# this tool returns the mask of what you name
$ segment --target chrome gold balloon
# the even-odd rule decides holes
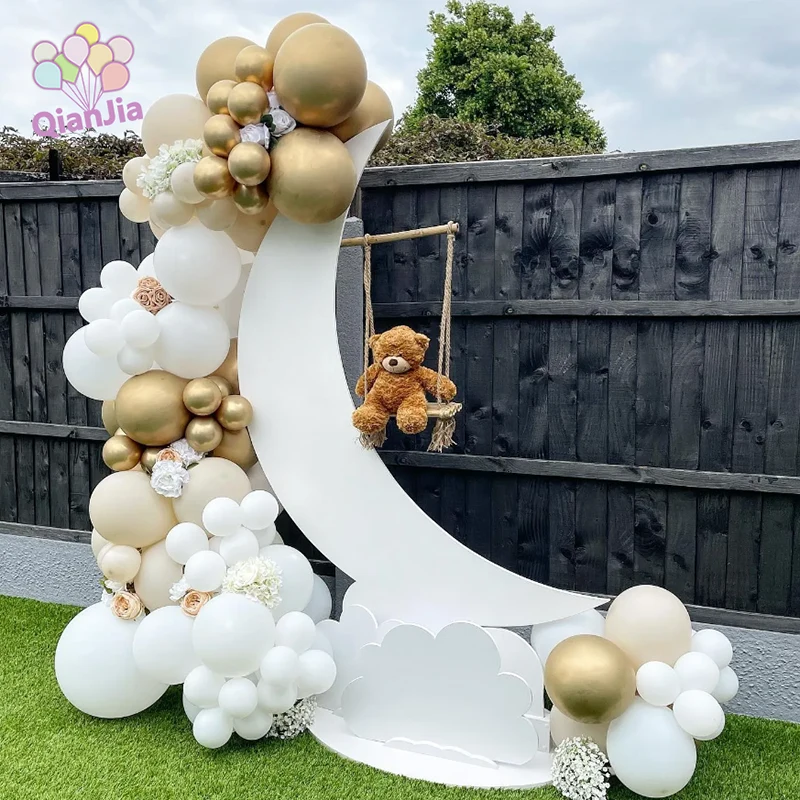
[[[101,415],[103,424],[109,435],[113,436],[119,426],[116,419],[115,404],[114,400],[107,400],[102,403]]]
[[[258,123],[269,107],[268,99],[264,88],[257,84],[248,82],[239,83],[231,90],[228,100],[228,106],[231,117],[242,126]]]
[[[228,97],[230,92],[237,82],[233,80],[226,79],[218,81],[212,85],[208,92],[206,99],[206,105],[213,114],[221,114],[228,115]]]
[[[224,431],[222,441],[214,450],[213,456],[227,459],[235,463],[245,471],[251,468],[257,461],[257,457],[253,448],[248,431],[244,429],[237,431]]]
[[[140,461],[140,465],[143,470],[149,474],[154,467],[161,449],[160,447],[148,447],[143,450]]]
[[[219,388],[223,398],[226,397],[232,393],[232,387],[229,381],[227,381],[224,377],[215,374],[207,377],[214,382]]]
[[[387,120],[391,121],[380,139],[373,152],[380,150],[386,143],[390,137],[394,126],[394,114],[391,102],[385,91],[376,83],[368,81],[364,96],[355,111],[343,122],[329,129],[334,134],[344,143],[363,131],[379,123]]]
[[[274,55],[258,45],[253,45],[243,49],[237,56],[235,63],[235,71],[238,82],[250,82],[261,86],[267,90],[272,89],[273,79]]]
[[[226,158],[233,148],[241,141],[240,127],[228,114],[215,114],[205,124],[203,134],[205,143],[214,155]]]
[[[195,186],[200,193],[209,198],[221,199],[230,195],[236,184],[228,169],[227,160],[215,155],[203,157],[195,166],[194,175]]]
[[[286,39],[297,30],[307,25],[317,23],[327,23],[328,20],[316,14],[308,12],[299,12],[290,15],[284,18],[277,23],[269,35],[266,44],[265,49],[273,55],[277,54],[280,48]]]
[[[269,199],[262,186],[247,186],[239,184],[234,190],[233,195],[233,200],[239,210],[243,213],[249,215],[254,215],[262,213],[267,207]]]
[[[215,371],[214,376],[223,378],[229,384],[229,390],[228,394],[238,394],[239,390],[238,361],[238,339],[235,338],[230,340],[229,350],[225,360]]]
[[[141,445],[125,435],[113,435],[105,442],[102,452],[103,461],[112,471],[123,471],[132,469],[139,464],[143,449]]]
[[[277,215],[278,211],[271,199],[266,209],[258,215],[247,215],[240,212],[234,224],[226,230],[227,234],[239,248],[253,253],[257,251],[266,233]]]
[[[203,52],[198,61],[196,69],[196,84],[198,92],[201,98],[206,98],[211,87],[220,80],[235,80],[234,66],[237,55],[243,48],[256,44],[250,40],[242,37],[233,36],[219,39],[211,43]]]
[[[249,401],[241,395],[231,395],[223,399],[219,407],[215,413],[215,417],[222,427],[229,431],[236,431],[241,430],[248,426],[252,420],[253,410]]]
[[[119,390],[116,400],[116,412],[119,425],[130,438],[141,444],[149,446],[165,445],[182,438],[185,428],[191,417],[183,402],[183,391],[188,381],[161,370],[152,370],[127,380]]]
[[[208,416],[214,413],[219,407],[223,398],[222,392],[216,383],[208,378],[198,378],[190,381],[183,390],[183,402],[187,409],[193,414],[200,416]]]
[[[223,437],[223,429],[216,420],[210,417],[196,417],[190,421],[186,428],[185,437],[188,444],[196,450],[203,453],[209,452],[219,445]]]
[[[238,183],[250,187],[254,187],[263,182],[269,174],[271,163],[269,154],[263,146],[253,142],[241,142],[232,149],[228,156],[228,167],[231,174]]]

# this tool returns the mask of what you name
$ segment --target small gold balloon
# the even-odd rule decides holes
[[[240,395],[231,395],[223,399],[215,414],[215,417],[222,427],[230,431],[236,431],[241,430],[248,426],[252,420],[253,411],[250,402],[245,398]]]
[[[391,102],[385,91],[376,83],[368,81],[364,96],[355,111],[343,122],[331,128],[330,132],[337,136],[341,141],[345,142],[367,129],[379,123],[390,120],[390,124],[386,128],[373,152],[380,150],[386,143],[390,137],[394,126],[394,115]]]
[[[264,181],[269,173],[270,167],[270,159],[269,154],[263,146],[253,142],[241,142],[232,149],[228,156],[228,165],[230,173],[237,182],[246,186],[256,186]]]
[[[235,71],[238,82],[249,82],[259,85],[268,90],[272,88],[274,60],[274,56],[265,49],[257,45],[253,45],[243,49],[237,56],[235,63]]]
[[[327,23],[328,20],[316,14],[308,12],[298,12],[290,15],[279,21],[272,30],[267,40],[265,49],[272,54],[277,54],[284,41],[293,33],[300,28],[310,24],[319,23]]]
[[[545,687],[554,705],[573,720],[589,724],[602,724],[619,717],[633,701],[636,691],[636,674],[630,661],[619,647],[603,637],[583,634],[567,638],[552,650],[545,665],[544,676]]]
[[[107,400],[102,403],[101,415],[104,427],[109,434],[113,436],[119,426],[117,422],[115,408],[115,402],[112,400]]]
[[[184,388],[188,381],[161,370],[153,370],[130,378],[121,386],[116,399],[116,412],[119,425],[129,437],[143,445],[151,446],[168,444],[181,438],[191,415],[184,406],[182,397]]]
[[[208,376],[209,379],[213,381],[219,388],[223,398],[226,397],[232,393],[232,388],[230,383],[223,377],[217,374]]]
[[[233,80],[226,79],[218,81],[212,85],[208,92],[206,99],[206,104],[211,112],[216,115],[221,114],[225,115],[229,114],[227,102],[230,92],[237,82]]]
[[[225,360],[215,371],[215,376],[221,377],[227,381],[231,390],[229,393],[234,393],[238,394],[239,390],[238,361],[238,339],[235,338],[230,341],[229,350]]]
[[[257,251],[266,233],[277,215],[278,211],[271,199],[266,209],[258,215],[247,215],[240,212],[234,224],[226,230],[227,234],[239,248],[253,253]]]
[[[211,43],[203,52],[198,61],[196,69],[196,82],[198,93],[201,98],[206,98],[212,85],[221,80],[227,79],[234,80],[235,76],[234,66],[237,55],[243,48],[256,44],[250,40],[242,37],[234,36],[219,39]]]
[[[231,91],[228,100],[228,106],[231,117],[242,126],[258,123],[267,110],[269,105],[265,90],[259,84],[247,82],[237,84]]]
[[[194,176],[194,184],[198,191],[208,198],[221,199],[230,195],[236,184],[229,172],[226,159],[211,155],[203,158],[195,165]]]
[[[275,90],[284,108],[299,123],[313,127],[326,128],[340,124],[354,112],[364,96],[367,83],[367,70],[365,58],[356,41],[345,31],[330,24],[316,23],[302,27],[286,39],[275,57],[274,76]]]
[[[307,128],[299,128],[280,138],[271,153],[272,166],[266,182],[267,192],[279,211],[292,220],[299,223],[324,223],[335,219],[347,210],[355,193],[357,181],[352,160],[344,144],[333,133]]]
[[[143,450],[140,462],[140,466],[148,473],[152,472],[152,470],[158,458],[161,448],[159,447],[148,447]]]
[[[143,449],[140,444],[125,435],[114,435],[105,442],[102,452],[103,461],[112,471],[121,471],[133,469],[139,463]]]
[[[216,420],[210,417],[196,417],[190,421],[186,428],[185,437],[189,445],[199,452],[208,453],[215,448],[221,443],[223,436],[223,429]]]
[[[225,114],[216,114],[206,122],[203,133],[205,143],[214,155],[226,158],[233,148],[241,141],[240,128],[232,118]]]
[[[226,459],[233,462],[246,471],[252,467],[257,461],[257,457],[253,448],[248,431],[244,429],[237,431],[224,431],[222,441],[214,450],[214,456]]]
[[[194,414],[200,416],[207,416],[213,414],[219,407],[223,399],[222,392],[215,382],[208,378],[198,378],[190,381],[183,390],[183,401],[187,409]]]
[[[243,213],[249,215],[256,215],[261,213],[266,210],[269,200],[267,195],[262,186],[246,186],[239,183],[234,190],[233,195],[233,200],[239,210]]]

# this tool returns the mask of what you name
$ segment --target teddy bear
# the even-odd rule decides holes
[[[398,429],[407,434],[417,434],[424,430],[428,423],[426,393],[436,395],[438,381],[441,399],[447,402],[452,400],[457,390],[456,385],[449,379],[422,365],[430,341],[428,337],[402,325],[370,337],[369,344],[375,361],[358,380],[355,391],[360,397],[366,396],[364,403],[352,414],[353,425],[364,434],[376,434],[385,428],[391,415],[395,413]]]

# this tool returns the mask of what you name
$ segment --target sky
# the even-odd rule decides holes
[[[637,151],[791,139],[800,134],[800,3],[795,0],[673,0],[669,3],[635,0],[505,0],[518,17],[530,10],[542,24],[556,27],[555,47],[567,67],[584,85],[586,103],[607,131],[609,150]],[[429,10],[442,10],[445,0],[315,0],[308,2],[257,0],[37,0],[7,0],[0,35],[2,122],[30,135],[32,118],[40,111],[77,110],[60,92],[39,89],[32,80],[32,47],[43,38],[59,43],[83,21],[95,22],[104,41],[115,35],[125,35],[135,44],[128,87],[111,95],[146,107],[160,96],[176,92],[194,93],[194,66],[206,44],[223,35],[241,35],[263,44],[274,22],[293,11],[315,11],[352,34],[365,52],[371,78],[388,90],[398,116],[414,100],[417,74],[432,40],[427,30]],[[118,133],[128,127],[138,132],[140,122],[107,128]]]

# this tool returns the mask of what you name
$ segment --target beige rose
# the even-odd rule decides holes
[[[197,615],[202,608],[212,597],[212,593],[195,590],[191,590],[183,597],[180,604],[183,611],[188,615],[193,617]]]
[[[112,599],[110,607],[113,614],[119,618],[125,620],[134,620],[138,618],[144,610],[143,603],[137,595],[131,592],[125,591],[119,591]]]

